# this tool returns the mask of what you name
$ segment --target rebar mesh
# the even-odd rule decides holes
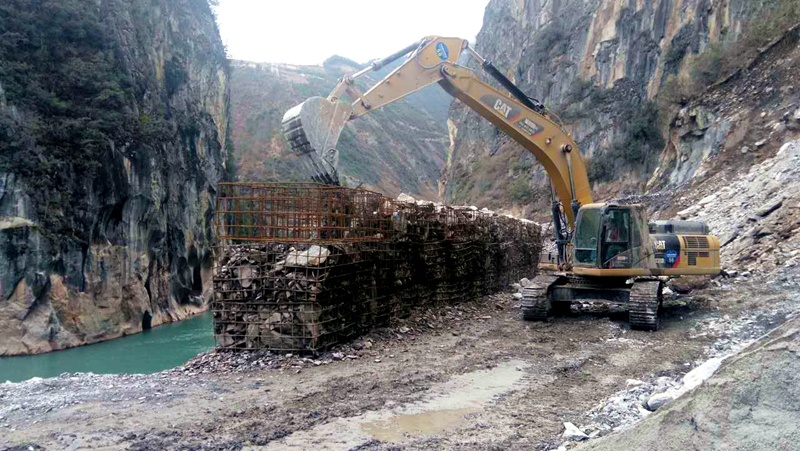
[[[220,348],[292,351],[318,351],[408,314],[412,307],[434,303],[454,303],[501,290],[512,281],[535,275],[541,244],[539,225],[468,208],[396,202],[371,191],[305,183],[278,183],[274,184],[228,183],[221,186],[215,225],[219,236],[214,273],[214,300],[212,305],[216,343]]]
[[[379,194],[365,190],[309,183],[282,183],[260,184],[222,183],[220,187],[217,210],[218,238],[223,241],[308,243],[329,242],[356,242],[388,239],[391,232],[391,218],[394,208],[393,201]]]

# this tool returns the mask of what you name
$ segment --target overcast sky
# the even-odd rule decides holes
[[[484,9],[489,0],[343,0],[220,0],[216,11],[223,41],[231,58],[259,62],[276,62],[298,64],[319,64],[331,55],[338,54],[362,63],[388,55],[428,35],[455,36],[473,41],[481,26]]]

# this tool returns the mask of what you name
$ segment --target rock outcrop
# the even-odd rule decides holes
[[[659,158],[658,166],[647,185],[651,190],[677,186],[702,185],[706,180],[719,174],[729,178],[773,156],[783,143],[800,138],[800,93],[792,87],[800,58],[800,26],[794,26],[760,50],[755,57],[744,62],[744,66],[680,108],[671,119],[667,143]]]
[[[783,144],[774,156],[754,165],[737,177],[730,177],[723,173],[710,179],[682,200],[694,206],[678,212],[677,217],[705,221],[721,241],[721,257],[728,270],[759,274],[790,272],[800,270],[800,183],[800,140]],[[797,280],[787,275],[786,281],[797,285]]]
[[[596,198],[604,198],[628,192],[641,192],[657,168],[656,184],[680,184],[691,180],[703,159],[718,151],[720,142],[735,129],[728,123],[717,124],[714,115],[703,116],[698,120],[707,121],[699,143],[677,143],[671,138],[671,146],[665,146],[665,118],[671,114],[655,103],[669,76],[689,73],[695,56],[720,43],[736,42],[749,21],[776,2],[737,0],[658,0],[654,1],[612,0],[518,1],[492,0],[487,7],[483,27],[477,38],[476,49],[497,65],[529,95],[544,102],[574,136],[589,166],[590,177],[595,183]],[[545,174],[538,163],[523,149],[474,113],[464,109],[455,109],[452,114],[456,134],[452,160],[448,168],[447,197],[456,202],[471,202],[486,196],[516,212],[547,211],[549,196]],[[686,111],[685,115],[696,118],[698,113]]]
[[[0,355],[39,353],[109,339],[180,319],[207,308],[214,229],[212,223],[218,182],[225,177],[228,148],[228,61],[207,0],[61,1],[26,2],[14,0],[0,4],[0,18],[4,35],[0,48]]]

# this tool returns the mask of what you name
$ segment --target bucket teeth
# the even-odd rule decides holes
[[[285,138],[290,145],[291,150],[294,154],[301,155],[314,151],[308,139],[302,126],[302,122],[298,110],[297,114],[290,117],[284,117],[282,124],[282,130]]]

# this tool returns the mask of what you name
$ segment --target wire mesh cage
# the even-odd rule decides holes
[[[221,186],[215,223],[219,239],[215,257],[213,314],[215,337],[219,348],[285,351],[319,351],[408,314],[412,307],[429,304],[459,302],[503,289],[513,279],[534,275],[541,246],[539,226],[471,208],[456,208],[433,204],[399,203],[371,191],[306,183],[228,183]]]
[[[219,260],[214,282],[215,295],[213,309],[216,336],[221,347],[230,348],[283,350],[320,350],[358,333],[362,323],[357,306],[366,302],[370,293],[362,288],[371,278],[372,268],[359,249],[351,245],[319,245],[293,246],[272,243],[263,245],[233,246],[225,247]]]
[[[222,183],[220,189],[217,206],[217,232],[220,240],[255,242],[259,241],[300,243],[304,242],[323,243],[378,241],[391,239],[391,217],[395,209],[391,200],[377,193],[365,190],[309,183],[282,183],[262,184],[240,183]]]

